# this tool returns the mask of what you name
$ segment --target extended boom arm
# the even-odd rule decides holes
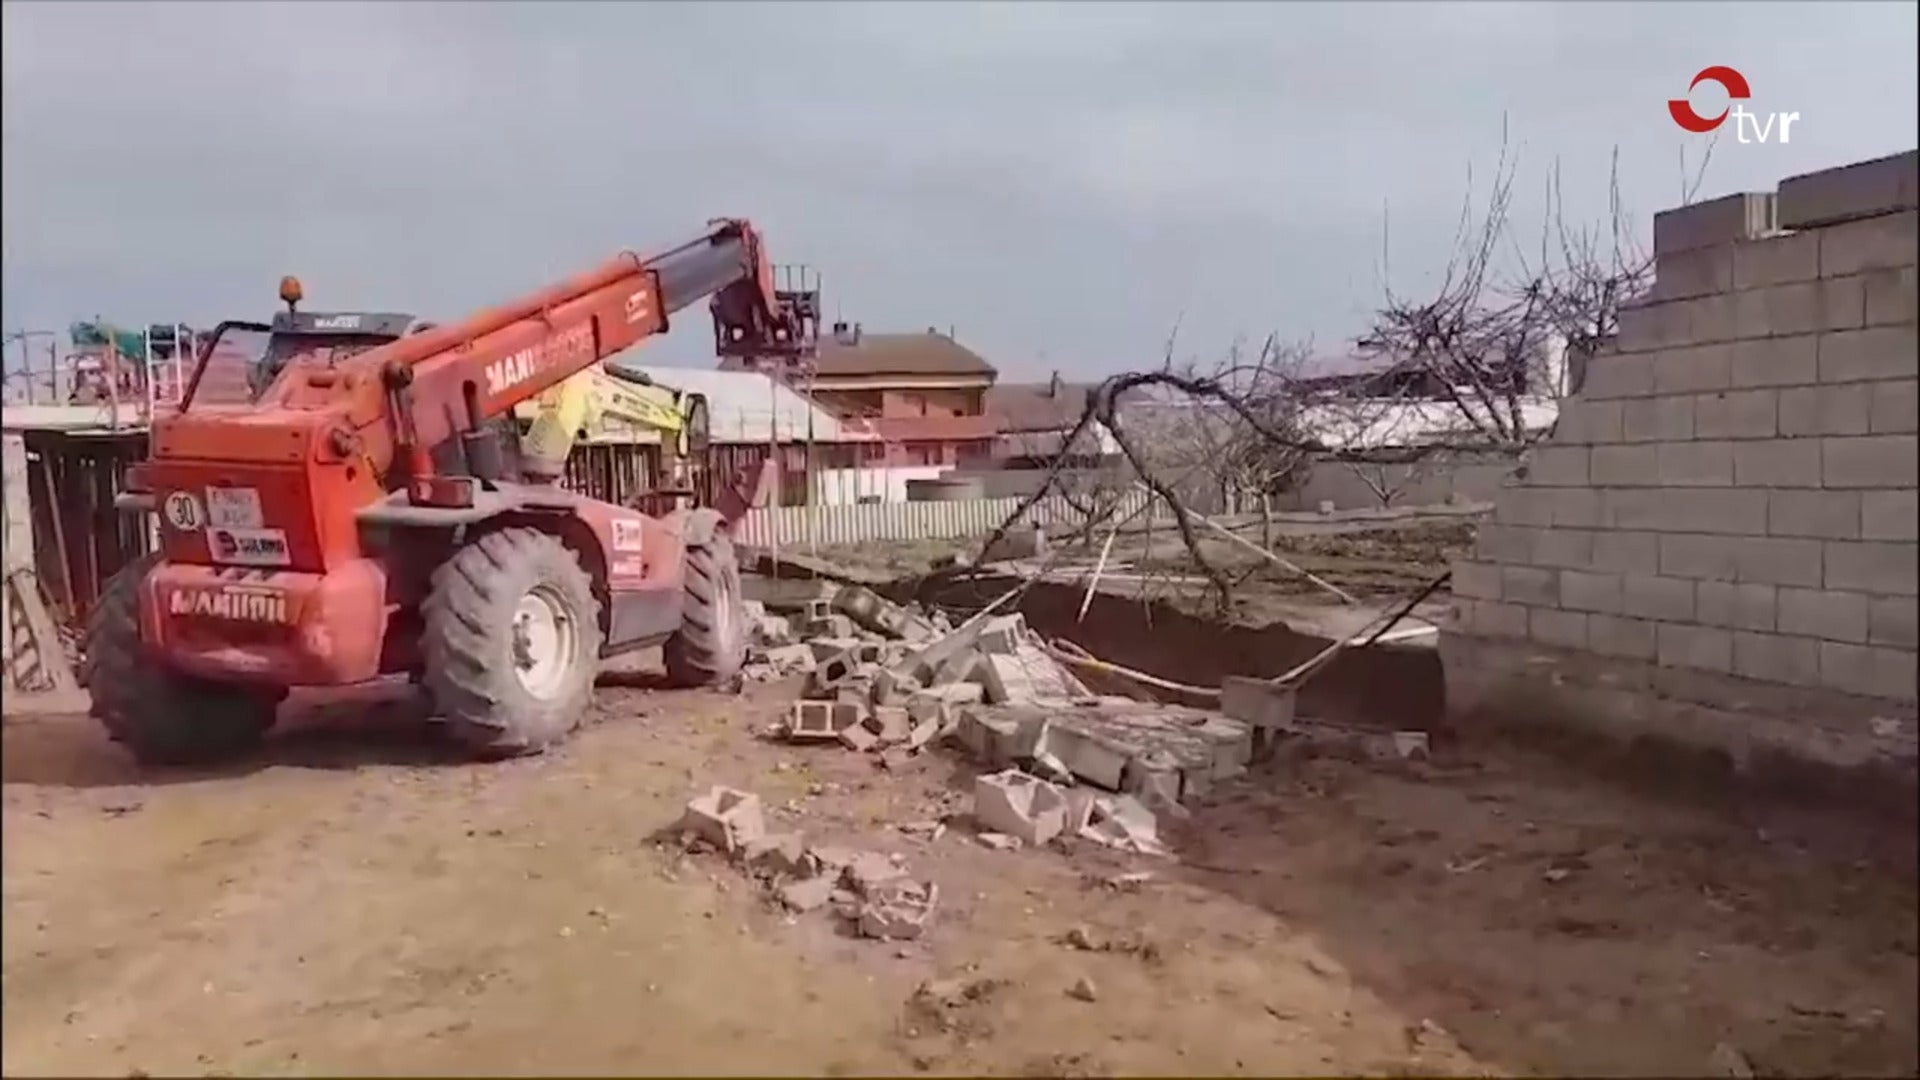
[[[364,460],[382,477],[396,465],[405,466],[415,497],[434,488],[420,483],[434,472],[427,451],[451,436],[479,434],[488,423],[533,396],[668,328],[670,315],[710,295],[718,342],[724,350],[775,356],[797,352],[811,333],[776,291],[758,233],[744,220],[722,219],[696,239],[647,258],[626,252],[600,267],[518,301],[364,352],[334,366],[298,364],[277,381],[261,404],[267,410],[325,410],[335,417],[321,453]]]

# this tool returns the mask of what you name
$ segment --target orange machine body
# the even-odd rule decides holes
[[[721,220],[691,243],[648,258],[629,253],[517,301],[342,357],[327,348],[294,356],[251,407],[195,406],[190,385],[182,411],[154,422],[150,457],[131,476],[129,506],[158,513],[162,560],[144,582],[141,637],[174,667],[206,678],[281,686],[342,685],[416,667],[409,633],[433,570],[466,532],[504,522],[534,522],[559,534],[596,578],[611,650],[661,640],[678,624],[680,557],[687,531],[714,528],[711,511],[688,511],[657,518],[548,487],[480,476],[462,505],[431,504],[436,472],[429,452],[481,430],[523,400],[668,328],[669,313],[708,296],[721,351],[777,354],[810,348],[814,329],[796,318],[792,298],[776,293],[757,233],[743,220]]]

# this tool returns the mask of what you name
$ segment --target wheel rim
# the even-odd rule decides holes
[[[537,586],[522,598],[515,610],[511,651],[515,675],[524,691],[536,699],[551,700],[563,692],[578,656],[578,637],[576,624],[568,606],[555,592],[544,586]]]

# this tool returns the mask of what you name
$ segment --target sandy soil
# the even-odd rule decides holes
[[[8,1074],[740,1073],[1253,1074],[1695,1073],[1728,1070],[1733,1050],[1761,1074],[1913,1074],[1916,1070],[1916,889],[1913,864],[1860,829],[1648,801],[1536,759],[1442,746],[1434,763],[1374,764],[1295,754],[1229,787],[1176,832],[1177,859],[1125,858],[1095,847],[999,852],[979,845],[959,818],[934,842],[912,840],[894,826],[963,811],[968,772],[943,753],[890,773],[837,748],[800,750],[754,736],[781,709],[782,688],[756,687],[743,697],[608,688],[589,729],[548,757],[485,767],[451,761],[410,726],[286,735],[234,770],[143,778],[82,719],[10,719],[4,730],[4,1071]],[[731,867],[650,839],[697,789],[719,781],[759,791],[784,829],[906,857],[945,899],[933,932],[908,946],[850,939],[824,914],[790,918],[774,910]],[[1130,891],[1106,883],[1129,869],[1155,875]],[[925,981],[943,979],[944,1002],[914,996]],[[1096,988],[1092,1003],[1067,994],[1082,976]]]

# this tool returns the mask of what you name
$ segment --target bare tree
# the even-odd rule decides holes
[[[1127,493],[1143,488],[1169,510],[1185,547],[1211,583],[1210,591],[1221,608],[1229,604],[1234,584],[1223,569],[1207,558],[1200,544],[1200,524],[1182,491],[1198,481],[1237,492],[1269,496],[1285,487],[1313,454],[1327,452],[1327,446],[1298,433],[1298,412],[1287,367],[1293,355],[1269,338],[1253,356],[1236,347],[1223,361],[1204,371],[1194,362],[1174,367],[1171,342],[1160,371],[1126,373],[1108,378],[1091,392],[1084,412],[1068,438],[1069,444],[1095,425],[1106,428],[1127,467],[1098,498],[1077,490],[1059,465],[987,539],[980,550],[988,550],[1043,497],[1064,494],[1085,516],[1085,535],[1113,518]],[[1121,403],[1150,393],[1155,399],[1139,411],[1123,410]]]
[[[1413,485],[1438,473],[1435,457],[1428,457],[1402,464],[1358,461],[1348,461],[1340,463],[1364,484],[1383,508],[1389,508]]]
[[[1576,389],[1586,361],[1617,333],[1620,308],[1652,286],[1653,257],[1638,244],[1620,198],[1617,148],[1609,171],[1609,219],[1595,227],[1569,224],[1557,161],[1548,174],[1537,253],[1530,254],[1515,241],[1511,219],[1517,161],[1510,152],[1504,122],[1501,149],[1484,207],[1475,211],[1471,173],[1452,252],[1437,290],[1422,300],[1402,296],[1391,288],[1387,245],[1383,239],[1383,278],[1388,278],[1386,301],[1357,342],[1362,353],[1384,361],[1382,378],[1437,404],[1452,422],[1435,425],[1437,441],[1522,449],[1543,434],[1550,403]],[[1711,156],[1711,147],[1690,182],[1683,184],[1683,198],[1691,201]]]

